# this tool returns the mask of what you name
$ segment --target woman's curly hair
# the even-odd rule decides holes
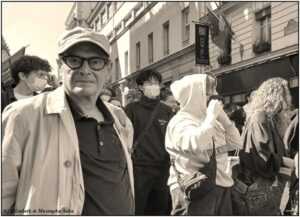
[[[266,112],[268,116],[275,116],[281,109],[286,110],[287,110],[291,109],[292,105],[292,101],[290,92],[288,86],[288,82],[284,79],[279,77],[275,77],[267,80],[262,83],[256,91],[251,102],[251,111],[253,112],[258,110],[262,110]]]

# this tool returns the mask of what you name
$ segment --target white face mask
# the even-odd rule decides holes
[[[26,83],[29,88],[34,92],[36,92],[43,91],[45,88],[47,84],[47,80],[41,78],[35,77],[33,81],[33,83],[27,82]]]
[[[153,99],[157,98],[160,94],[160,86],[155,84],[153,85],[145,85],[144,88],[144,95],[149,98]]]

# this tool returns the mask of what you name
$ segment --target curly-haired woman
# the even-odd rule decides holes
[[[288,82],[281,78],[271,78],[260,85],[255,94],[251,103],[251,112],[249,113],[242,136],[243,144],[243,150],[240,151],[240,161],[241,171],[239,178],[244,186],[244,195],[241,199],[245,201],[243,212],[234,214],[259,215],[280,215],[286,199],[283,194],[290,170],[293,166],[293,161],[289,156],[289,150],[284,144],[282,139],[285,131],[291,119],[286,115],[291,108],[291,96],[288,87]]]

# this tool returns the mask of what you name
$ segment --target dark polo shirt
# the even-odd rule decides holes
[[[113,127],[114,120],[111,114],[99,97],[97,101],[97,106],[104,116],[104,121],[98,123],[96,119],[86,117],[81,113],[76,105],[68,97],[68,100],[75,123],[80,149],[80,155],[83,173],[85,192],[85,200],[82,215],[134,215],[134,202],[133,200],[130,186],[129,175],[125,155],[120,140]]]

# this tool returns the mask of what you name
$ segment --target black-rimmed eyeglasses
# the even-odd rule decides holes
[[[68,66],[73,70],[81,68],[85,60],[86,62],[87,60],[89,67],[93,70],[98,70],[96,71],[102,70],[109,61],[110,60],[106,58],[96,57],[85,58],[77,56],[71,55],[67,56],[63,56],[62,59],[67,66]]]

